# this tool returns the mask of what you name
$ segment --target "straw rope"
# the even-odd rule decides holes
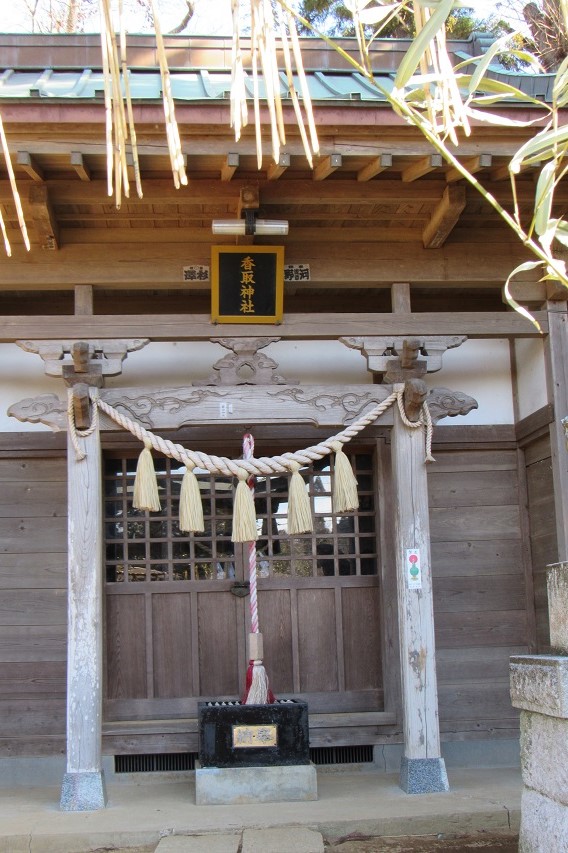
[[[335,450],[334,444],[345,444],[376,420],[396,401],[404,424],[411,428],[426,427],[426,454],[425,461],[435,461],[431,453],[432,434],[433,430],[431,417],[426,403],[423,404],[420,419],[415,422],[409,421],[404,411],[403,390],[393,392],[384,400],[343,430],[318,444],[301,450],[271,457],[253,457],[249,459],[240,458],[235,460],[188,449],[151,432],[98,397],[96,401],[99,408],[121,427],[130,432],[141,441],[150,444],[153,449],[186,465],[190,464],[206,470],[211,474],[243,478],[243,471],[248,476],[263,476],[290,472],[296,463],[302,466],[323,458]]]
[[[81,461],[86,458],[86,454],[80,446],[79,442],[79,438],[85,438],[94,433],[98,427],[98,412],[96,391],[92,388],[90,394],[92,403],[91,426],[85,430],[80,430],[76,427],[74,414],[73,399],[73,388],[68,388],[68,403],[67,407],[68,425],[69,433],[76,457],[77,461]]]
[[[185,465],[189,462],[213,474],[228,476],[243,477],[243,470],[247,476],[253,475],[260,476],[283,473],[289,473],[294,463],[305,465],[323,458],[334,450],[333,443],[346,444],[367,426],[372,423],[393,404],[401,392],[392,392],[387,398],[342,431],[320,443],[296,452],[289,452],[276,456],[234,460],[187,449],[180,445],[156,435],[120,412],[98,397],[97,406],[115,422],[144,442],[149,441],[154,449],[165,455],[175,459]]]
[[[412,429],[424,427],[426,432],[426,451],[425,462],[434,462],[435,460],[431,451],[433,431],[433,425],[430,411],[425,401],[422,405],[420,415],[417,421],[410,421],[407,417],[404,407],[403,392],[401,391],[397,393],[397,402],[400,416],[404,425]]]

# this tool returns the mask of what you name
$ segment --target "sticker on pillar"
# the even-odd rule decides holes
[[[422,589],[422,583],[420,557],[420,553],[419,549],[406,549],[407,581],[409,589]]]

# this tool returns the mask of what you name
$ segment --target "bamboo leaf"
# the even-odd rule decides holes
[[[568,223],[563,220],[559,219],[550,219],[550,225],[555,229],[554,238],[558,240],[564,246],[568,247]]]
[[[546,104],[511,85],[502,81],[489,78],[484,78],[477,86],[475,91],[503,96],[516,99],[525,103],[531,103],[537,106],[547,108]],[[468,75],[459,75],[457,79],[460,85],[463,84],[468,85],[468,81],[471,81],[472,77]],[[469,89],[471,93],[471,87]]]
[[[542,237],[548,232],[553,200],[555,180],[556,163],[552,161],[543,166],[538,179],[535,195],[535,206],[534,227],[537,234]],[[548,245],[550,245],[553,235],[549,235]]]
[[[510,283],[513,277],[522,272],[534,269],[542,265],[542,261],[525,262],[516,267],[509,275],[504,286],[504,297],[507,303],[518,313],[530,321],[535,326],[538,331],[542,333],[542,329],[536,319],[522,306],[513,298],[510,292]]]
[[[502,115],[474,109],[470,107],[466,107],[466,111],[469,116],[478,120],[489,124],[510,127],[527,127],[542,120],[540,117],[532,120],[523,121],[510,119]]]
[[[471,78],[469,89],[470,94],[476,91],[477,87],[487,70],[493,59],[499,54],[504,51],[506,44],[515,33],[511,33],[501,37],[494,42],[478,64],[476,69]]]
[[[519,172],[523,163],[530,161],[531,158],[538,160],[548,159],[555,156],[556,150],[556,146],[568,142],[568,124],[553,130],[546,129],[521,146],[515,154],[511,161],[510,170],[515,173]]]
[[[440,4],[416,37],[400,63],[394,83],[395,87],[399,89],[404,88],[414,73],[431,41],[444,26],[447,17],[452,8],[454,0],[440,0]]]
[[[402,5],[401,3],[389,4],[391,5],[378,6],[359,11],[359,20],[364,25],[371,25],[376,24],[382,21],[390,15],[401,9]]]

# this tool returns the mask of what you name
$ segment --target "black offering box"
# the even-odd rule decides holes
[[[310,763],[309,748],[308,707],[306,703],[292,699],[281,699],[272,704],[260,705],[248,705],[235,701],[211,701],[198,703],[199,745],[199,760],[202,767],[215,767],[219,768],[290,765],[305,765]]]

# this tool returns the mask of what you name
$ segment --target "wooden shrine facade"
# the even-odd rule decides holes
[[[71,718],[66,689],[87,706],[97,681],[103,686],[94,726],[106,755],[196,752],[196,702],[202,697],[239,694],[246,661],[247,607],[243,555],[227,534],[231,479],[200,477],[208,522],[203,537],[180,535],[175,516],[180,480],[178,463],[156,457],[165,500],[158,517],[134,514],[128,501],[140,443],[101,414],[99,438],[88,437],[88,468],[68,451],[66,389],[86,385],[150,430],[212,454],[239,457],[243,429],[251,428],[263,455],[302,448],[336,432],[409,379],[425,378],[443,368],[445,353],[467,340],[516,342],[538,340],[536,329],[502,303],[501,285],[512,268],[527,256],[495,214],[379,101],[348,96],[351,75],[341,67],[315,105],[322,154],[310,171],[286,107],[289,138],[280,162],[256,171],[253,137],[247,133],[237,145],[228,129],[228,99],[204,89],[175,101],[190,185],[175,190],[168,175],[160,103],[141,94],[135,105],[144,197],[124,199],[119,211],[106,194],[103,107],[95,90],[65,89],[96,75],[99,60],[91,36],[33,38],[5,36],[7,67],[0,105],[33,245],[29,254],[20,246],[6,173],[0,175],[0,197],[14,252],[0,261],[0,342],[33,353],[46,392],[22,401],[17,377],[5,377],[3,392],[12,416],[60,431],[0,433],[0,525],[3,545],[0,560],[0,758],[64,755],[76,770],[69,737],[82,738],[93,720]],[[416,672],[436,664],[437,689],[425,712],[438,722],[442,748],[459,754],[459,745],[512,742],[519,726],[509,700],[508,657],[548,647],[544,566],[567,558],[568,474],[561,417],[566,416],[566,301],[526,272],[514,295],[537,314],[543,333],[548,404],[509,423],[459,424],[476,400],[428,381],[435,462],[425,469],[419,458],[424,446],[406,433],[392,408],[348,445],[360,487],[360,509],[349,516],[335,516],[329,503],[334,469],[324,462],[304,470],[316,518],[314,532],[292,541],[283,531],[286,480],[275,476],[258,483],[259,603],[264,623],[266,662],[276,691],[309,699],[312,747],[386,746],[421,742],[407,709],[425,699]],[[278,326],[210,323],[210,248],[223,242],[211,233],[211,220],[238,215],[252,186],[262,218],[288,220],[290,233],[276,241],[285,248],[284,317]],[[185,386],[130,388],[121,373],[124,357],[132,364],[150,342],[209,344],[224,346],[225,356],[211,359],[208,376],[195,376],[189,363]],[[270,344],[336,341],[359,354],[367,372],[362,383],[298,382],[282,374]],[[506,162],[528,131],[477,127],[461,149],[480,179],[507,200]],[[404,529],[420,516],[426,603],[434,613],[408,615],[414,604],[400,600]],[[208,67],[224,65],[226,41],[171,39],[167,44],[180,74],[189,68],[203,87]],[[92,624],[105,617],[99,633],[66,618],[76,581],[88,575]],[[312,70],[336,68],[328,52],[312,42]],[[535,193],[529,170],[518,179],[521,209]],[[423,640],[427,653],[418,666],[400,660]],[[89,423],[92,411],[83,387],[75,415]],[[415,637],[407,627],[429,618],[434,635]],[[515,402],[522,365],[512,360],[510,382]],[[268,245],[274,238],[240,237],[237,245]],[[67,539],[79,520],[84,539]],[[139,37],[132,44],[141,57],[148,45]]]

